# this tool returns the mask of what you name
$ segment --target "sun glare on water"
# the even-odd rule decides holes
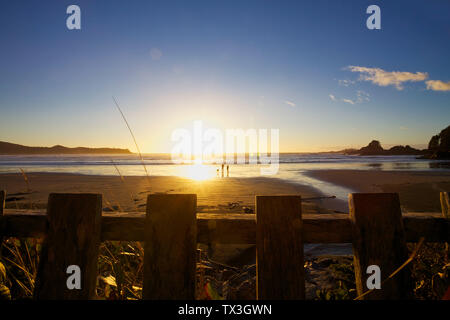
[[[181,160],[182,165],[177,166],[176,170],[178,176],[198,181],[202,181],[215,178],[219,175],[217,171],[220,165],[211,165],[205,163],[211,163],[211,156],[207,154],[203,154],[201,148],[198,150],[194,150],[193,157],[192,157],[190,152],[186,154],[182,152],[172,154],[172,159],[174,159],[174,154],[178,162]],[[181,150],[190,150],[191,143],[186,138],[185,142],[181,141],[182,146]],[[202,141],[201,137],[196,137],[192,144],[198,146],[202,146]]]
[[[184,166],[183,175],[184,176],[190,179],[201,181],[213,178],[216,175],[214,166],[206,165],[202,164],[201,162],[199,163],[196,162],[195,164],[189,165]]]

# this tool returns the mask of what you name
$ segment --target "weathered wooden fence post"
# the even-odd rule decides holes
[[[143,299],[154,300],[162,299],[179,300],[193,300],[195,296],[195,275],[196,269],[197,227],[196,214],[197,196],[193,194],[154,194],[147,197],[147,211],[145,227],[144,270]]]
[[[408,253],[407,249],[400,205],[398,194],[390,193],[354,193],[349,195],[350,218],[352,226],[353,252],[357,294],[361,295],[369,290],[367,286],[367,278],[372,274],[367,274],[367,267],[371,265],[379,266],[381,273],[381,282],[388,277],[408,259]],[[411,298],[412,290],[411,278],[409,266],[408,265],[392,278],[382,284],[381,289],[375,289],[362,298],[367,300],[388,299],[406,299]]]
[[[3,214],[3,210],[5,205],[6,192],[4,190],[0,190],[0,216],[4,215]]]
[[[6,193],[4,190],[0,190],[0,258],[1,256],[1,252],[3,241],[3,234],[5,226],[2,218],[3,216],[3,210],[5,205]]]
[[[450,220],[450,204],[449,193],[447,192],[440,192],[440,196],[441,206],[443,218]],[[447,242],[445,242],[445,247],[447,254],[449,251],[449,243]]]
[[[282,300],[295,299],[305,299],[304,259],[302,233],[303,223],[302,225],[301,196],[256,196],[256,220],[257,266],[257,300],[272,299]]]
[[[35,299],[63,299],[67,300],[90,299],[95,297],[96,280],[97,276],[98,255],[101,233],[102,195],[98,194],[49,194],[47,213],[48,226],[47,235],[43,244],[34,293]],[[67,282],[72,273],[67,273],[67,268],[72,265],[79,266],[81,273],[81,289],[69,289]]]
[[[449,193],[447,192],[440,192],[440,196],[441,206],[443,217],[450,219],[450,204]]]

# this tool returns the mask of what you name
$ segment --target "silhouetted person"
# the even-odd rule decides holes
[[[217,177],[219,177],[219,169],[218,167],[216,171],[217,173]]]
[[[227,177],[229,177],[229,165],[227,165]]]
[[[222,162],[221,169],[222,170],[221,173],[222,179],[224,176],[224,165]]]

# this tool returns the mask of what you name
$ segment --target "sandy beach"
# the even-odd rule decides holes
[[[105,211],[145,211],[146,197],[148,193],[196,193],[198,198],[198,212],[224,213],[229,212],[250,212],[254,210],[255,204],[255,195],[300,194],[305,200],[303,204],[303,212],[326,213],[332,211],[322,207],[321,201],[307,200],[307,198],[321,197],[320,192],[308,186],[291,183],[275,178],[216,178],[203,181],[199,181],[176,177],[153,176],[148,178],[140,176],[101,176],[58,173],[27,173],[28,185],[23,176],[18,172],[17,174],[0,174],[0,188],[7,191],[6,208],[45,208],[49,193],[55,192],[60,193],[82,192],[97,193],[103,193],[103,207]],[[26,193],[29,185],[32,193]]]
[[[152,176],[148,178],[143,176],[112,176],[59,173],[26,173],[28,184],[20,173],[0,174],[0,188],[7,191],[6,208],[45,208],[49,193],[56,192],[61,193],[82,192],[103,193],[103,207],[105,211],[145,211],[146,197],[149,193],[196,193],[198,198],[198,212],[224,213],[228,212],[241,213],[254,211],[256,195],[270,195],[293,194],[301,195],[303,199],[303,213],[335,213],[338,206],[343,212],[348,212],[346,204],[342,205],[337,199],[310,199],[324,196],[320,191],[308,185],[303,185],[276,178],[259,177],[247,178],[217,178],[201,181],[172,176]],[[377,171],[355,170],[314,170],[307,173],[310,177],[348,188],[356,192],[394,192],[399,193],[403,211],[430,212],[440,212],[439,192],[450,190],[450,172],[416,171]],[[27,192],[28,187],[31,192]]]
[[[391,192],[399,194],[401,204],[403,212],[441,212],[439,196],[440,192],[450,190],[450,172],[446,171],[391,171],[347,170],[316,170],[306,173],[311,177],[342,186],[346,187],[356,192]]]

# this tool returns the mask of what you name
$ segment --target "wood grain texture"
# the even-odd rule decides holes
[[[438,217],[438,214],[434,214],[433,216],[430,216],[425,213],[420,213],[416,214],[411,214],[403,215],[403,223],[407,242],[418,242],[422,236],[426,242],[450,242],[450,220],[442,217]]]
[[[197,235],[196,234],[196,207],[197,199],[195,194],[157,194],[147,196],[147,211],[145,227],[143,299],[152,300],[166,299],[171,300],[195,300],[195,280]]]
[[[305,299],[304,259],[302,233],[301,196],[256,196],[256,210],[257,214],[256,233],[257,257],[257,300],[264,300],[269,299],[280,300]]]
[[[217,243],[228,244],[256,244],[256,214],[204,213],[197,213],[197,242],[205,244],[211,243],[213,238]],[[351,226],[348,214],[306,214],[302,216],[303,222],[303,243],[352,243]],[[410,212],[403,214],[403,221],[407,242],[417,242],[423,236],[427,242],[450,242],[450,221],[442,217],[442,213],[426,212],[414,213]],[[102,224],[101,237],[102,241],[112,240],[133,241],[143,241],[145,236],[145,213],[127,212],[116,213],[104,212],[102,218]],[[3,218],[4,226],[3,233],[5,237],[32,237],[37,238],[44,237],[47,231],[47,222],[45,210],[27,210],[5,209]]]
[[[5,204],[6,195],[6,191],[2,190],[0,190],[0,216],[4,215],[3,214],[3,212]]]
[[[97,274],[98,254],[100,241],[101,229],[102,195],[98,194],[49,194],[47,217],[48,226],[42,249],[36,282],[34,296],[37,299],[85,300],[94,298]],[[66,282],[69,275],[66,271],[69,265],[79,265],[81,272],[81,289],[68,290]]]
[[[450,204],[449,193],[447,192],[441,192],[440,195],[440,199],[442,211],[442,214],[444,218],[450,219]]]
[[[127,214],[123,213],[119,214],[111,214],[110,213],[102,215],[102,241],[113,240],[139,241],[143,241],[145,237],[145,213],[133,213]]]
[[[373,265],[379,266],[381,270],[381,282],[390,275],[408,259],[408,254],[398,194],[390,193],[354,193],[349,195],[350,220],[352,224],[354,263],[357,293],[361,295],[368,290],[366,282],[368,277],[366,271],[368,266]],[[368,300],[391,299],[396,300],[410,298],[412,293],[412,281],[409,266],[406,266],[393,278],[384,283],[381,288],[373,291],[362,298]]]

